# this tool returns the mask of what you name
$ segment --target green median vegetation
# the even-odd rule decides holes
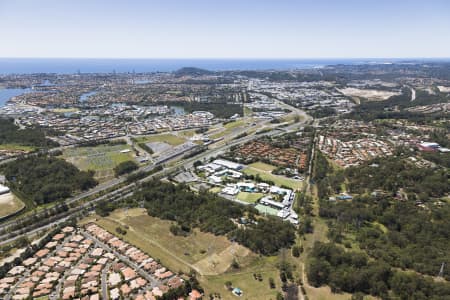
[[[136,162],[132,161],[125,161],[116,166],[114,169],[115,176],[118,177],[124,174],[127,174],[138,169],[138,165]]]

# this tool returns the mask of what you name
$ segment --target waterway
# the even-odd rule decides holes
[[[30,91],[30,89],[19,89],[21,88],[15,89],[8,89],[0,88],[0,107],[2,107],[13,97],[18,96]]]
[[[81,103],[88,101],[89,97],[90,97],[98,93],[97,91],[93,91],[85,93],[84,93],[80,96],[79,101]]]
[[[169,107],[175,115],[185,115],[186,113],[185,109],[183,107],[179,106],[169,106]]]

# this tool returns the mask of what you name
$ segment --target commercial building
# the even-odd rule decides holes
[[[217,159],[213,161],[214,164],[219,165],[220,165],[229,169],[236,170],[240,170],[244,167],[243,166],[237,163],[232,162],[227,160],[219,159]]]

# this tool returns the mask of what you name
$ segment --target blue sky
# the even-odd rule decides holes
[[[323,58],[376,57],[450,57],[450,1],[442,0],[302,0],[150,0],[145,1],[127,0],[0,0],[0,57],[77,57],[132,58]]]

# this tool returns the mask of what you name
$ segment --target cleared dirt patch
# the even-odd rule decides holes
[[[442,86],[438,86],[439,91],[443,93],[450,93],[450,87]]]
[[[372,101],[382,101],[386,100],[391,97],[396,95],[400,95],[400,92],[387,91],[370,89],[345,88],[338,91],[345,95],[351,97],[358,97],[365,98]]]
[[[226,272],[235,258],[238,261],[246,257],[251,254],[250,250],[244,247],[237,244],[232,244],[220,253],[213,253],[207,257],[201,260],[194,264],[198,268],[203,271],[203,275],[217,275]]]

